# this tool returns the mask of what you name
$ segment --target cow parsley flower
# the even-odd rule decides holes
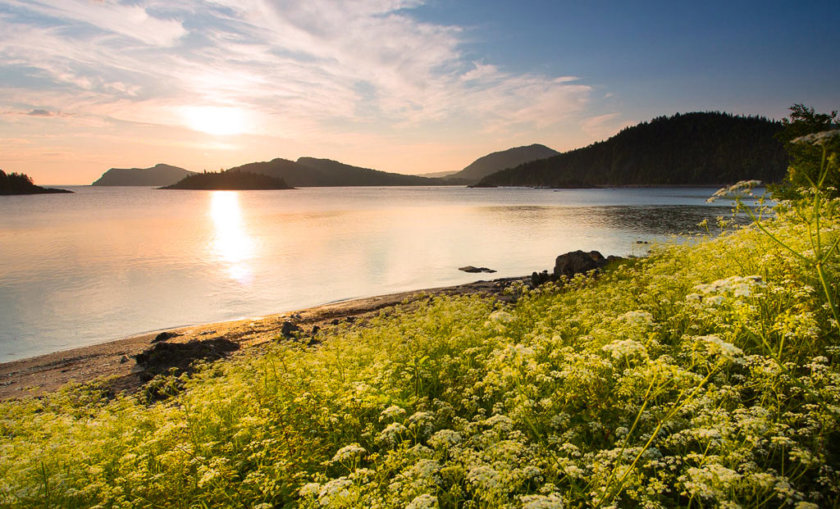
[[[332,462],[337,463],[342,463],[347,461],[356,459],[366,454],[368,452],[357,443],[353,443],[338,450],[332,459]]]
[[[395,420],[405,415],[406,411],[402,408],[395,405],[391,405],[380,413],[379,419],[381,423],[384,420]]]
[[[437,497],[429,494],[423,494],[414,498],[406,507],[406,509],[430,509],[438,507],[438,502]]]
[[[559,494],[554,493],[549,495],[526,495],[521,497],[520,499],[522,503],[522,509],[562,509],[564,506],[563,500]]]

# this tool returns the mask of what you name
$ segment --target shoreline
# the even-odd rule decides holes
[[[175,346],[198,342],[223,341],[237,350],[231,355],[237,355],[281,337],[285,323],[291,322],[312,334],[313,328],[323,329],[370,318],[383,309],[402,304],[416,304],[429,297],[480,294],[500,296],[505,288],[518,281],[530,282],[529,276],[477,281],[453,286],[423,289],[329,303],[304,309],[252,318],[177,327],[163,331],[179,334],[164,342]],[[154,373],[139,363],[136,356],[159,344],[153,342],[161,330],[102,343],[0,363],[0,401],[42,396],[72,383],[88,383],[101,380],[106,389],[115,394],[122,392],[133,393],[140,389]],[[200,357],[178,359],[182,365]]]

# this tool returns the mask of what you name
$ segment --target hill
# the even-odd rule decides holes
[[[256,173],[237,170],[199,173],[187,176],[175,184],[160,189],[204,190],[260,190],[291,189],[283,179]]]
[[[0,170],[0,195],[20,195],[41,194],[64,193],[72,193],[72,191],[62,189],[46,188],[35,185],[29,176],[21,173],[14,173],[7,174],[2,170]]]
[[[527,146],[515,147],[502,151],[494,152],[479,158],[460,171],[448,176],[448,178],[458,178],[467,180],[471,183],[475,183],[487,176],[502,170],[515,167],[522,164],[558,155],[560,153],[539,143]]]
[[[439,179],[394,173],[353,166],[327,159],[321,159],[309,157],[302,157],[297,160],[298,164],[318,170],[330,180],[330,185],[337,186],[404,186],[427,185],[443,185],[444,183]]]
[[[297,187],[356,186],[403,186],[426,185],[447,185],[451,183],[439,179],[385,172],[371,169],[353,166],[327,159],[320,159],[309,157],[301,157],[296,162],[279,158],[266,162],[255,162],[232,168],[227,171],[247,171],[284,179],[290,185]]]
[[[91,184],[95,186],[165,186],[174,184],[184,178],[195,173],[185,169],[165,164],[158,164],[149,168],[132,168],[128,169],[112,168],[108,170],[98,179]]]
[[[781,130],[781,124],[759,117],[745,117],[716,112],[697,112],[658,118],[627,128],[605,141],[545,159],[528,163],[487,176],[476,185],[483,186],[587,187],[596,186],[647,185],[717,185],[748,179],[757,179],[767,182],[776,182],[784,177],[787,166],[787,157],[781,143],[773,136]]]

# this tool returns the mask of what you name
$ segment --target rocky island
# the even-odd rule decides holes
[[[101,177],[92,183],[93,186],[166,186],[174,184],[178,182],[185,177],[196,174],[181,167],[160,163],[152,167],[146,168],[111,168],[104,173]]]

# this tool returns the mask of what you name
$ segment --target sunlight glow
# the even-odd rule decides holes
[[[253,274],[247,261],[254,257],[254,241],[248,234],[244,222],[237,192],[225,191],[216,191],[211,194],[210,213],[215,231],[211,249],[219,262],[226,264],[228,273],[231,278],[243,284],[250,283]]]
[[[181,113],[189,128],[198,131],[217,136],[226,136],[240,134],[246,130],[246,120],[244,111],[238,108],[205,106],[203,107],[188,107],[182,108]]]

